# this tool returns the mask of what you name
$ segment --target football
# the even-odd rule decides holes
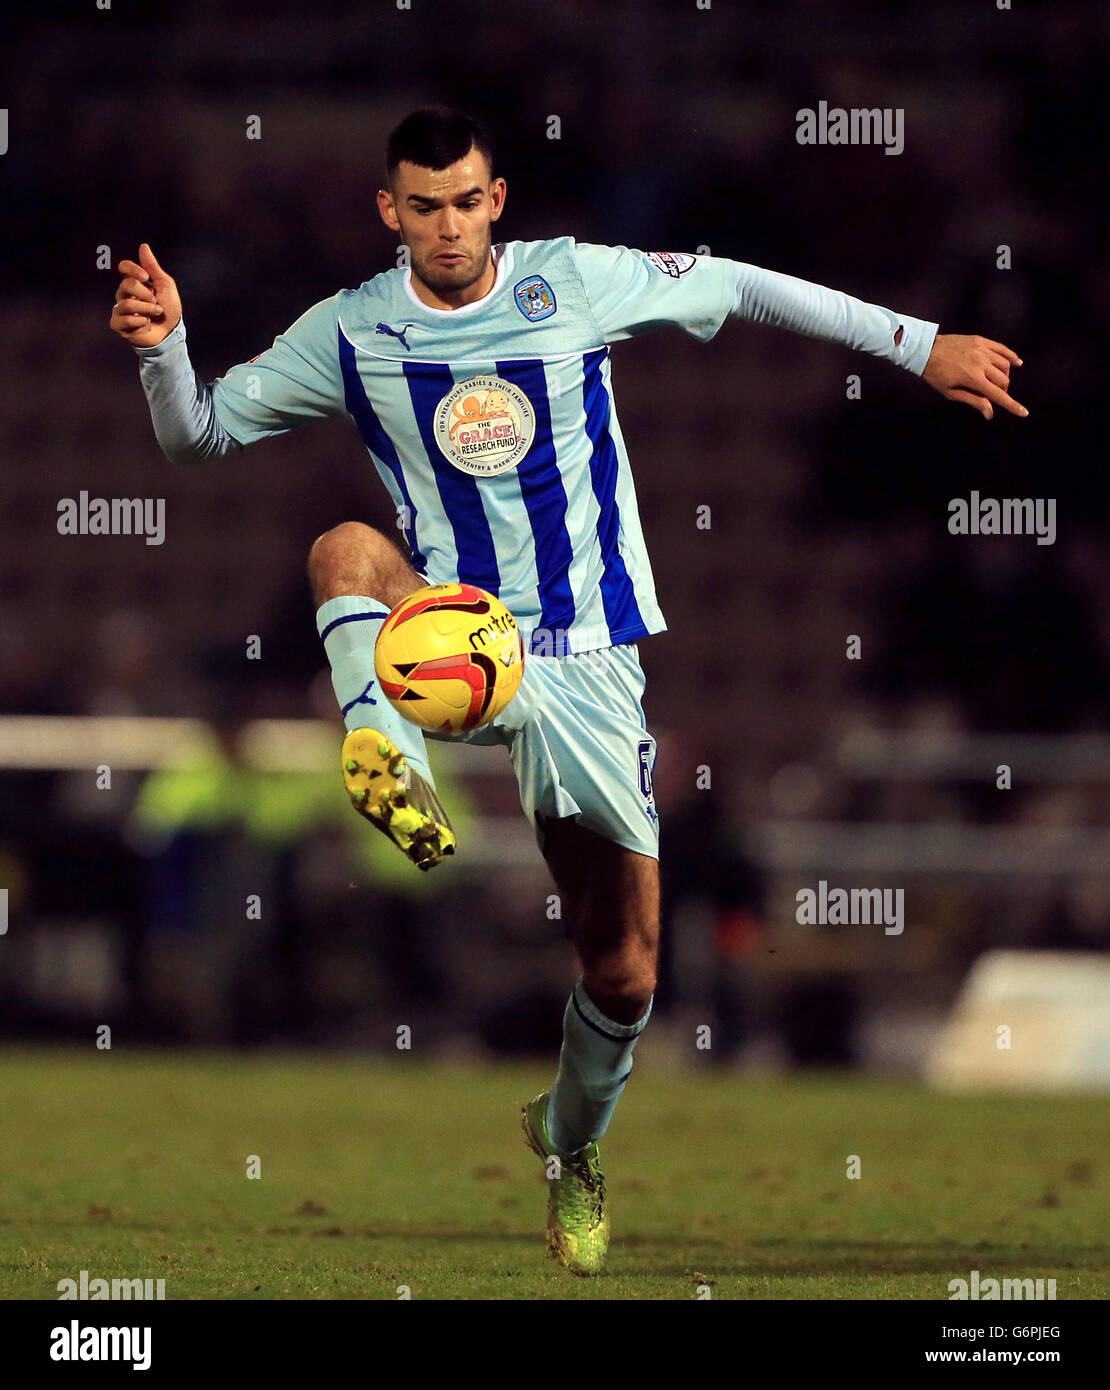
[[[512,614],[495,596],[474,585],[454,582],[429,586],[413,592],[394,607],[381,627],[375,649],[375,670],[384,694],[404,717],[427,731],[458,734],[480,728],[502,712],[518,692],[523,674],[524,655],[522,638]]]

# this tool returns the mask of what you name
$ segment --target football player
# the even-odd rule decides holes
[[[341,752],[344,777],[353,805],[424,871],[456,851],[455,835],[435,792],[422,732],[395,711],[376,684],[373,645],[390,608],[424,585],[454,581],[480,586],[505,602],[521,629],[527,655],[520,693],[492,723],[460,738],[509,748],[524,808],[563,899],[582,970],[568,1001],[556,1080],[523,1109],[524,1135],[548,1168],[550,1252],[577,1274],[600,1272],[609,1240],[609,1212],[597,1148],[632,1069],[634,1047],[650,1016],[656,973],[659,909],[658,820],[651,786],[656,747],[644,719],[639,640],[664,631],[610,380],[610,345],[671,323],[708,342],[728,318],[772,324],[882,357],[991,419],[996,408],[1028,414],[1008,393],[1013,350],[986,337],[940,334],[936,325],[812,283],[724,258],[578,243],[573,236],[493,243],[507,195],[484,130],[461,112],[425,107],[403,119],[389,138],[378,212],[408,250],[408,262],[312,306],[261,355],[206,385],[191,368],[178,287],[144,242],[135,261],[124,260],[110,327],[134,347],[159,444],[172,461],[212,460],[312,421],[340,415],[353,421],[397,510],[408,554],[391,537],[352,519],[315,540],[308,565],[318,625],[348,733]]]

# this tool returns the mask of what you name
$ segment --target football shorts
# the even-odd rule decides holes
[[[579,824],[638,853],[659,858],[659,825],[651,780],[658,746],[645,727],[642,699],[646,681],[635,643],[627,643],[562,657],[527,656],[520,690],[504,711],[483,728],[462,734],[427,733],[428,737],[482,745],[503,744],[508,748],[518,782],[522,808],[533,824],[541,853],[545,843],[545,820],[573,816]]]

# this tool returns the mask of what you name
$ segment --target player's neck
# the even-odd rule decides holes
[[[410,281],[413,292],[425,304],[432,308],[443,310],[453,310],[475,302],[485,297],[493,289],[497,275],[497,265],[495,255],[491,249],[490,260],[483,275],[470,285],[457,291],[443,293],[434,289],[421,280],[415,271],[410,272]]]

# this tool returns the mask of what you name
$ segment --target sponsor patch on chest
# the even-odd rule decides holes
[[[535,413],[527,396],[515,385],[496,376],[476,376],[458,384],[442,398],[435,410],[434,431],[437,444],[447,460],[460,470],[476,476],[491,476],[515,467],[527,452],[535,436],[536,424]]]

